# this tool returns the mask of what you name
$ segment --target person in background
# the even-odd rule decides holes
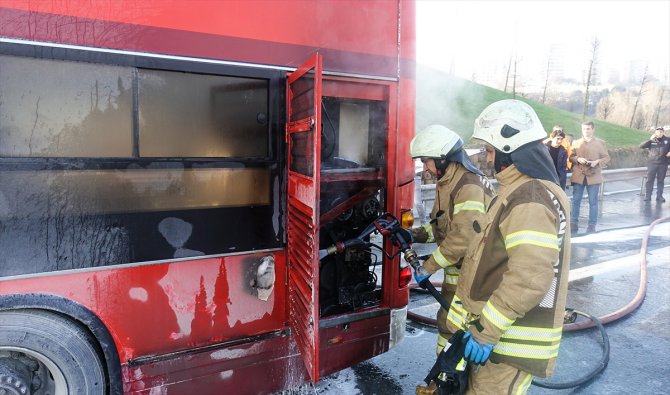
[[[486,107],[476,120],[472,137],[485,143],[488,161],[493,162],[500,189],[487,211],[485,223],[476,223],[476,234],[464,261],[456,292],[449,311],[447,326],[451,332],[464,331],[465,347],[464,356],[470,367],[466,394],[526,394],[534,376],[546,377],[552,374],[560,343],[566,301],[570,260],[569,200],[559,185],[552,159],[542,141],[546,134],[535,111],[526,103],[516,100],[501,100]]]
[[[415,243],[437,243],[436,249],[415,274],[415,278],[418,284],[440,269],[445,272],[441,292],[449,304],[452,300],[458,281],[461,265],[470,242],[476,234],[473,223],[482,221],[489,203],[494,195],[494,191],[486,177],[470,160],[463,147],[463,141],[456,133],[441,125],[431,125],[418,133],[410,143],[410,154],[413,159],[422,159],[425,171],[435,175],[437,179],[435,201],[430,216],[431,220],[429,224],[411,230]],[[437,314],[438,329],[437,354],[444,348],[452,334],[447,331],[446,325],[448,312],[441,307]],[[429,388],[421,387],[416,390],[431,393],[438,387],[431,381]]]
[[[574,141],[570,158],[573,165],[572,170],[571,182],[573,190],[571,224],[571,230],[573,234],[577,233],[579,228],[578,224],[581,202],[585,188],[588,194],[589,208],[589,216],[587,229],[587,233],[595,232],[598,216],[599,191],[603,181],[602,168],[609,163],[610,157],[606,145],[604,141],[595,137],[595,127],[593,122],[590,121],[582,123],[581,127],[582,131],[582,138]]]
[[[567,174],[569,159],[568,152],[565,146],[562,144],[565,139],[565,135],[563,131],[554,127],[554,130],[551,132],[549,140],[545,143],[552,159],[558,175],[560,185],[563,190],[566,188]]]
[[[569,158],[571,154],[572,150],[572,144],[574,140],[574,135],[570,133],[566,133],[562,144],[566,149],[568,154],[567,167],[569,171],[572,167],[572,163],[571,163]],[[559,130],[563,131],[563,128]]]
[[[571,146],[574,140],[574,135],[570,133],[565,133],[561,144],[566,150],[568,157],[566,161],[567,169],[570,170],[572,166],[570,160],[571,150],[572,152]],[[542,143],[547,144],[551,139],[551,133],[556,132],[564,132],[564,128],[560,125],[556,125],[552,127],[552,131],[549,135]]]
[[[646,191],[644,201],[650,201],[655,179],[657,184],[656,202],[666,202],[663,197],[664,183],[668,166],[668,159],[670,156],[670,138],[666,137],[662,127],[657,127],[650,138],[640,144],[640,148],[649,150],[647,166],[647,174]]]

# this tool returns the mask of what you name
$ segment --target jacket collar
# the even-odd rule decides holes
[[[518,182],[523,181],[530,179],[530,177],[520,172],[516,167],[517,166],[513,164],[502,171],[498,173],[496,173],[495,177],[499,184],[501,189],[506,188]]]
[[[445,171],[445,174],[438,180],[438,184],[441,185],[447,184],[452,182],[461,168],[465,170],[463,166],[459,163],[455,162],[450,162]]]

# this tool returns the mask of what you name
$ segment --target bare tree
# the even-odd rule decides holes
[[[551,59],[551,55],[549,55],[547,61],[547,63],[545,81],[542,98],[542,103],[544,104],[546,99],[546,95],[549,78],[550,72]]]
[[[648,63],[645,67],[642,78],[639,91],[637,96],[635,102],[629,124],[629,127],[633,128],[633,123],[635,118],[636,112],[638,105],[640,99],[644,91],[645,84],[647,81]]]
[[[655,117],[653,125],[658,127],[659,123],[659,116],[660,116],[663,99],[664,94],[665,90],[665,84],[660,84],[660,90],[658,98],[658,102],[655,114]],[[666,76],[666,80],[667,82],[667,78]]]
[[[591,43],[591,58],[589,62],[589,65],[585,83],[585,91],[583,108],[582,121],[585,120],[589,105],[589,89],[592,83],[595,79],[595,66],[597,62],[597,58],[600,42],[596,36]]]
[[[642,111],[638,111],[637,115],[634,120],[630,125],[629,127],[634,128],[639,130],[643,130],[645,127],[645,123],[646,115],[645,111],[641,110]]]
[[[604,120],[607,120],[608,118],[613,112],[615,108],[615,104],[609,93],[608,95],[602,98],[599,102],[597,108],[597,112],[599,117]]]
[[[510,71],[512,63],[512,56],[510,56],[507,69],[506,77],[505,81],[504,92],[507,92],[507,88],[509,79]]]
[[[512,93],[513,99],[516,99],[516,87],[517,71],[517,67],[518,59],[516,54],[515,52],[514,59],[514,69],[513,78]]]

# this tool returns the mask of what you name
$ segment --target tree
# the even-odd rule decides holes
[[[586,117],[588,109],[589,103],[589,89],[591,84],[595,79],[595,66],[597,62],[597,58],[600,42],[596,36],[591,43],[591,58],[589,62],[589,65],[585,83],[586,87],[585,88],[584,101],[583,108],[582,121],[584,121]]]
[[[640,99],[644,92],[645,83],[647,81],[648,63],[645,67],[642,78],[639,91],[637,96],[635,102],[629,124],[629,127],[633,128],[633,123],[635,118],[636,112]]]
[[[546,95],[549,78],[551,61],[551,55],[549,55],[547,61],[547,63],[545,81],[542,98],[542,103],[544,104],[546,99]]]
[[[507,92],[507,88],[508,84],[510,71],[512,63],[512,56],[510,56],[508,64],[506,76],[504,88],[504,92]]]
[[[513,99],[516,99],[516,87],[517,67],[518,59],[515,52],[514,61],[514,69],[513,78],[512,93]]]
[[[615,108],[615,104],[612,99],[610,93],[602,98],[599,102],[597,106],[597,113],[600,118],[606,121],[613,112]]]
[[[660,84],[660,92],[659,92],[657,108],[655,113],[654,126],[659,126],[659,116],[660,116],[663,99],[664,94],[665,90],[665,84]],[[666,80],[667,82],[667,77]]]

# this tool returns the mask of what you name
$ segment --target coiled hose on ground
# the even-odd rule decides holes
[[[601,333],[603,344],[603,354],[597,366],[589,373],[578,379],[567,382],[559,383],[555,383],[533,380],[533,384],[542,388],[557,389],[564,389],[576,387],[587,383],[594,379],[597,375],[605,369],[609,361],[609,356],[610,348],[608,336],[603,325],[620,319],[628,315],[637,309],[641,304],[646,294],[647,278],[647,262],[646,258],[648,247],[648,242],[649,236],[653,228],[657,225],[664,222],[670,221],[670,216],[653,221],[649,226],[643,237],[639,255],[640,273],[640,277],[638,291],[631,301],[616,311],[606,314],[600,317],[595,317],[589,314],[574,309],[573,313],[588,319],[583,321],[564,324],[563,329],[565,332],[576,331],[597,327]],[[437,327],[437,320],[408,311],[408,318],[420,324],[435,327]],[[432,282],[436,287],[440,287],[442,283]],[[413,289],[417,288],[416,284]]]

